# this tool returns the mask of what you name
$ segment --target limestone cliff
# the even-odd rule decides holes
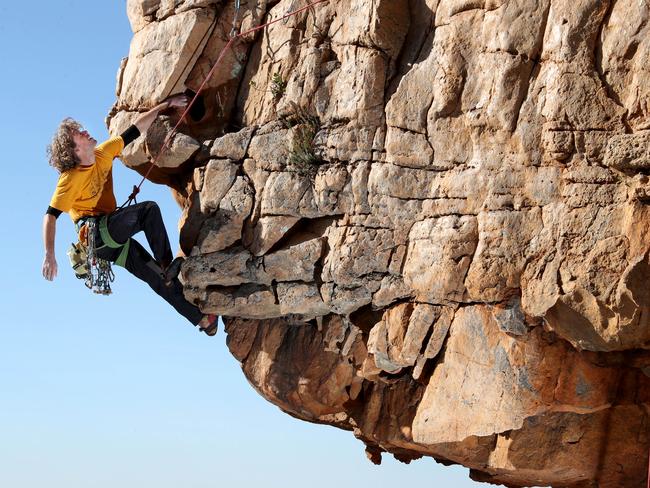
[[[181,247],[188,256],[182,274],[187,298],[225,319],[229,347],[257,392],[292,416],[353,431],[376,463],[385,451],[406,462],[424,456],[468,466],[474,479],[517,486],[643,487],[650,441],[650,146],[649,3],[636,0],[331,0],[238,41],[202,93],[206,116],[186,123],[150,179],[171,186],[182,207]],[[134,33],[129,55],[119,70],[116,104],[108,119],[111,133],[119,133],[141,111],[170,94],[198,88],[227,40],[235,14],[235,0],[128,0],[128,14]],[[306,5],[304,0],[243,0],[237,20],[241,31]],[[174,121],[162,117],[144,140],[124,153],[125,164],[143,173]]]

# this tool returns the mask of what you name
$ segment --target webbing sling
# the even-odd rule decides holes
[[[131,239],[129,238],[126,242],[121,244],[116,242],[109,233],[107,224],[108,216],[105,215],[101,217],[99,224],[100,235],[102,240],[107,247],[114,249],[122,249],[114,264],[125,268],[126,261],[130,246]]]

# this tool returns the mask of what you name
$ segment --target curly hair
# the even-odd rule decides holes
[[[81,162],[79,158],[75,153],[75,144],[73,138],[73,134],[82,128],[81,124],[71,118],[65,118],[61,123],[57,129],[50,144],[48,145],[46,150],[49,163],[54,168],[60,173],[62,173],[77,166]]]

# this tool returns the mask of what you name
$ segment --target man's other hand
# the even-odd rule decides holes
[[[57,272],[58,268],[55,256],[52,254],[46,254],[43,263],[42,268],[42,272],[43,276],[46,280],[51,281],[57,276]]]

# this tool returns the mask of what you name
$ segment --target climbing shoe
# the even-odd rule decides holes
[[[218,328],[218,322],[219,316],[214,314],[206,314],[197,325],[198,325],[200,331],[204,332],[207,336],[213,336],[217,334]]]

